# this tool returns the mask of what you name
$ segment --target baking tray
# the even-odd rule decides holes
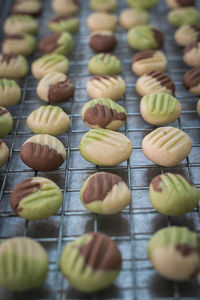
[[[200,232],[199,209],[195,210],[183,217],[175,218],[169,218],[158,213],[152,208],[148,198],[148,185],[153,177],[165,171],[177,172],[188,177],[200,189],[200,122],[196,110],[197,98],[185,90],[182,84],[182,76],[188,69],[182,61],[182,49],[176,45],[173,39],[174,30],[167,22],[166,15],[168,11],[164,0],[159,0],[159,4],[151,13],[152,24],[162,30],[165,35],[165,44],[164,51],[168,58],[168,74],[174,79],[176,86],[176,97],[180,100],[183,111],[179,120],[172,124],[186,132],[192,140],[192,150],[188,158],[176,167],[172,168],[162,168],[154,164],[145,158],[141,149],[141,144],[143,137],[155,128],[144,122],[140,115],[139,110],[140,99],[135,90],[135,85],[137,78],[131,71],[130,64],[134,52],[127,46],[126,33],[121,27],[116,32],[119,42],[117,48],[114,52],[121,60],[123,70],[122,74],[127,84],[127,92],[123,99],[117,102],[127,108],[128,118],[126,125],[119,130],[125,134],[132,140],[134,147],[133,153],[129,161],[112,168],[100,168],[93,165],[84,160],[79,153],[78,146],[81,138],[89,128],[82,122],[80,114],[82,106],[89,100],[86,90],[86,83],[90,76],[87,69],[87,63],[94,54],[88,45],[89,32],[86,26],[86,18],[91,13],[88,0],[83,0],[81,4],[81,11],[79,15],[81,24],[79,33],[74,35],[74,50],[70,57],[70,64],[69,75],[75,84],[76,90],[74,98],[70,101],[60,105],[71,116],[71,128],[69,132],[59,137],[67,148],[68,160],[55,172],[35,172],[22,163],[19,154],[22,143],[32,135],[26,124],[26,119],[30,112],[44,104],[38,97],[36,93],[37,80],[29,73],[25,79],[18,81],[23,91],[21,103],[9,108],[14,118],[13,132],[3,139],[10,147],[10,158],[8,164],[0,170],[0,241],[15,236],[28,236],[35,239],[41,243],[47,251],[49,256],[49,269],[47,281],[41,288],[25,293],[13,293],[0,289],[0,300],[27,300],[102,299],[148,300],[157,299],[192,300],[200,298],[199,278],[187,283],[174,283],[160,277],[152,267],[147,257],[146,249],[148,241],[152,234],[164,226],[177,225],[183,225]],[[116,282],[104,291],[90,295],[86,295],[74,290],[63,277],[59,270],[59,257],[64,245],[84,233],[90,231],[102,231],[114,239],[119,245],[123,258],[122,270]],[[62,208],[54,216],[42,221],[29,222],[13,214],[9,204],[10,193],[18,182],[35,175],[44,176],[54,181],[59,185],[63,192],[64,199]],[[81,204],[79,198],[79,192],[82,184],[88,176],[99,170],[108,170],[123,177],[132,190],[132,204],[120,213],[113,216],[98,216],[87,211]],[[39,20],[40,30],[37,40],[50,34],[47,28],[47,22],[53,15],[51,8],[51,1],[43,0],[44,12]],[[0,23],[1,27],[6,17],[10,14],[11,0],[0,1]],[[119,4],[117,15],[126,7],[125,0],[118,0]],[[36,51],[30,59],[30,63],[40,54]],[[1,29],[1,40],[3,34]]]

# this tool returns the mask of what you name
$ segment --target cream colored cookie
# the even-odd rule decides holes
[[[42,11],[42,4],[38,1],[33,0],[29,0],[27,1],[15,1],[12,7],[11,11],[13,15],[30,15],[34,17],[37,17],[41,15]]]
[[[13,105],[19,102],[21,97],[21,90],[17,83],[15,81],[2,78],[4,79],[0,79],[0,106],[4,106],[5,107]]]
[[[200,27],[195,25],[183,25],[175,32],[174,37],[174,38],[178,45],[183,46],[185,46],[184,47],[188,45],[196,42],[200,40]]]
[[[117,18],[115,15],[102,12],[97,12],[90,15],[87,20],[87,25],[90,30],[93,31],[107,30],[114,31],[116,30],[117,22]]]
[[[0,168],[5,164],[9,157],[9,149],[6,144],[6,143],[1,140],[0,141]]]
[[[148,24],[150,20],[150,18],[148,12],[138,8],[128,8],[128,9],[123,10],[120,16],[120,24],[124,29],[128,30],[133,27],[139,25]]]
[[[193,5],[195,4],[195,0],[166,0],[166,4],[167,4],[169,8],[175,8],[187,6]]]
[[[90,0],[90,7],[92,10],[99,11],[111,12],[115,10],[116,10],[117,6],[118,5],[117,0]]]
[[[13,78],[20,78],[25,76],[28,72],[28,65],[26,60],[22,55],[12,54],[0,54],[0,77]]]
[[[35,39],[32,35],[24,34],[22,35],[12,35],[8,36],[3,40],[2,45],[2,52],[6,54],[10,54],[11,53],[24,55],[26,56],[32,54],[35,48],[36,44]]]
[[[183,57],[184,62],[188,65],[194,67],[200,67],[200,42],[196,42],[198,43],[193,43],[188,45],[184,50]]]
[[[153,162],[159,165],[167,167],[171,167],[177,165],[188,156],[192,148],[192,144],[190,139],[188,135],[181,130],[174,127],[168,126],[170,127],[162,127],[158,128],[149,134],[143,139],[142,146],[143,152],[146,157]]]
[[[62,55],[56,54],[50,54],[48,55],[44,55],[43,57],[39,58],[32,63],[32,72],[35,78],[40,79],[50,72],[57,71],[63,73],[67,73],[69,66],[69,62],[67,58]]]
[[[68,16],[77,14],[79,10],[80,9],[79,4],[77,0],[52,0],[52,9],[54,10],[57,15]]]
[[[9,16],[6,20],[3,27],[4,33],[9,35],[22,34],[26,33],[29,34],[36,34],[38,31],[38,24],[36,20],[33,17],[25,15],[15,15],[13,16]]]
[[[119,76],[115,76],[99,75],[100,76],[95,76],[90,79],[87,83],[87,91],[88,95],[92,98],[109,98],[113,100],[117,100],[121,98],[124,94],[126,90],[126,84],[124,80]]]
[[[200,117],[200,100],[198,100],[197,105],[197,112]]]

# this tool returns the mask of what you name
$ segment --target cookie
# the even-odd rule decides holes
[[[56,138],[47,134],[39,134],[34,136],[33,136],[26,141],[21,147],[20,156],[22,160],[26,165],[35,170],[40,171],[51,171],[59,168],[64,162],[66,158],[66,151],[64,145]]]
[[[27,61],[22,55],[14,54],[0,54],[0,77],[13,78],[21,78],[27,75],[28,71],[28,65]]]
[[[130,139],[121,133],[105,129],[92,129],[83,136],[80,143],[79,149],[82,156],[88,161],[96,165],[105,166],[112,166],[117,165],[127,160],[130,156],[132,152],[133,148],[132,141],[131,143]]]
[[[4,143],[1,139],[0,141],[0,168],[3,167],[3,166],[7,161],[9,157],[9,149],[5,142]]]
[[[117,75],[121,73],[121,65],[120,61],[115,55],[101,53],[96,55],[91,58],[88,64],[88,69],[91,74],[96,75]]]
[[[40,2],[38,1],[30,0],[28,1],[15,1],[11,9],[12,14],[15,15],[32,15],[30,16],[36,17],[40,16],[42,12],[42,6]]]
[[[102,172],[91,175],[88,178],[84,183],[81,189],[80,194],[80,198],[83,205],[89,210],[94,213],[101,214],[114,214],[119,212],[129,205],[131,201],[131,194],[129,189],[125,182],[122,179],[122,178],[114,174],[105,172]]]
[[[175,8],[168,13],[168,22],[172,25],[178,27],[184,25],[197,25],[199,21],[199,14],[198,10],[194,7],[190,6],[187,7]]]
[[[117,100],[121,98],[125,94],[126,88],[126,84],[124,80],[120,76],[116,76],[98,75],[100,76],[95,76],[90,79],[87,83],[87,91],[88,95],[92,98],[109,98],[113,100]]]
[[[195,277],[199,273],[200,269],[200,240],[197,234],[185,227],[179,227],[173,226],[171,227],[163,228],[156,232],[150,240],[148,244],[148,255],[153,267],[157,270],[159,274],[168,279],[178,281],[182,281],[189,280]]]
[[[65,75],[65,74],[58,72],[50,72],[41,79],[37,87],[37,93],[40,98],[46,102],[54,104],[67,101],[73,97],[75,90],[74,86],[70,78]]]
[[[140,112],[144,120],[148,123],[149,123],[153,125],[166,125],[175,121],[180,117],[181,111],[181,106],[178,100],[172,96],[168,94],[164,93],[156,93],[154,94],[150,94],[145,96],[141,99],[140,106]]]
[[[78,13],[80,9],[80,5],[78,1],[76,0],[52,0],[52,8],[57,15],[66,16],[74,15]]]
[[[199,42],[193,43],[185,47],[183,54],[183,59],[185,63],[189,66],[194,67],[200,67],[200,40]]]
[[[97,98],[86,103],[83,107],[81,113],[82,120],[86,123],[85,124],[92,128],[102,128],[106,129],[115,130],[119,129],[126,122],[127,116],[126,110],[121,106],[112,100],[107,98]]]
[[[182,26],[178,28],[174,35],[175,41],[176,41],[178,45],[186,47],[184,46],[186,46],[193,43],[200,41],[200,27],[195,25],[182,25]]]
[[[174,216],[181,216],[191,211],[198,205],[199,197],[199,193],[196,187],[186,178],[178,174],[164,173],[153,178],[150,184],[149,191],[149,196],[152,206],[159,212],[165,215]]]
[[[200,117],[200,100],[198,100],[197,105],[197,112]]]
[[[62,202],[62,193],[59,187],[52,181],[46,178],[42,177],[32,177],[34,178],[29,178],[22,181],[18,183],[12,192],[10,199],[10,203],[13,210],[15,214],[25,219],[30,220],[38,220],[45,219],[55,214],[61,206]]]
[[[192,148],[192,144],[190,139],[188,135],[181,130],[174,127],[169,126],[167,127],[160,127],[153,131],[144,138],[142,143],[142,147],[144,155],[150,160],[155,163],[162,166],[169,167],[176,166],[187,157],[190,152]]]
[[[150,20],[150,17],[148,13],[142,9],[138,8],[129,8],[122,11],[122,13],[120,15],[120,25],[126,30],[132,29],[131,28],[139,25],[148,24]]]
[[[25,34],[23,33],[32,34],[36,34],[38,31],[39,27],[37,22],[33,17],[25,15],[15,15],[13,16],[9,16],[6,20],[3,27],[4,33],[8,35]]]
[[[0,138],[1,138],[9,134],[12,130],[13,124],[13,120],[12,116],[9,111],[5,108],[1,106],[0,107]]]
[[[67,114],[60,108],[61,107],[48,105],[49,106],[42,106],[35,110],[28,116],[27,120],[27,124],[29,128],[33,133],[38,134],[47,134],[55,136],[65,133],[69,128],[70,124],[70,120]]]
[[[111,12],[116,10],[117,8],[117,0],[90,0],[90,8],[93,10],[98,11]]]
[[[166,0],[166,4],[169,6],[167,7],[174,8],[182,7],[195,5],[195,0]]]
[[[121,269],[121,265],[122,261],[120,250],[118,248],[116,243],[110,239],[110,237],[102,233],[98,232],[86,233],[88,234],[83,235],[76,240],[67,244],[63,250],[60,260],[60,266],[62,274],[65,276],[72,286],[81,291],[89,293],[97,291],[105,288],[109,285],[115,280],[119,273]]]
[[[0,105],[5,107],[13,105],[19,102],[21,98],[21,90],[18,84],[13,80],[11,80],[3,78],[4,79],[0,79]]]
[[[16,35],[10,35],[5,38],[2,43],[2,52],[6,54],[11,54],[11,53],[24,55],[27,56],[32,54],[35,48],[36,44],[35,39],[32,35],[26,34],[20,34]]]
[[[5,289],[13,291],[24,291],[31,290],[40,286],[43,284],[46,278],[48,270],[48,258],[46,250],[36,241],[30,238],[26,237],[13,237],[5,240],[1,242],[0,247],[0,265],[2,266],[0,269],[0,285],[4,287]]]
[[[169,76],[164,73],[155,71],[156,72],[152,71],[154,72],[150,72],[142,76],[137,80],[136,85],[136,89],[139,95],[143,96],[154,93],[167,93],[173,95],[175,91],[175,85],[173,81]]]
[[[162,32],[156,29],[151,27],[148,25],[138,25],[138,26],[131,28],[128,32],[127,39],[128,37],[128,43],[130,47],[136,50],[142,51],[145,50],[154,50],[158,49],[162,47],[164,43],[164,37]]]
[[[126,0],[127,3],[130,7],[143,9],[146,10],[148,10],[156,6],[158,2],[158,0]]]
[[[57,33],[65,32],[74,33],[78,31],[79,29],[80,23],[78,18],[71,16],[56,16],[50,20],[48,24],[48,29],[49,27],[50,31]]]
[[[191,93],[196,95],[200,95],[200,67],[196,68],[194,68],[185,73],[184,77],[183,78],[183,84],[185,88],[191,92]]]
[[[105,31],[103,30],[115,31],[117,26],[117,18],[114,14],[110,14],[103,12],[95,12],[97,13],[92,13],[87,19],[87,24],[88,28],[92,31]]]
[[[69,67],[69,63],[68,59],[64,56],[59,54],[48,54],[35,60],[32,64],[32,72],[33,76],[37,79],[40,79],[46,75],[52,72],[68,73],[67,72]]]
[[[116,36],[111,32],[113,31],[100,31],[96,32],[93,32],[90,37],[89,40],[89,44],[92,49],[96,52],[98,53],[101,52],[110,52],[116,48],[117,44],[117,40]]]
[[[48,54],[53,53],[67,55],[72,51],[73,47],[73,41],[71,36],[68,32],[65,32],[61,33],[56,33],[46,37],[42,40],[40,41],[39,46],[39,50],[41,54]]]

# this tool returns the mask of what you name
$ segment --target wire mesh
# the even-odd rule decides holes
[[[88,0],[83,0],[81,4],[80,20],[81,24],[79,33],[74,35],[74,52],[69,56],[70,62],[69,76],[73,80],[76,90],[74,98],[68,102],[60,105],[71,116],[71,127],[69,132],[59,137],[66,147],[68,156],[67,161],[57,171],[36,173],[23,164],[19,156],[20,149],[24,141],[32,135],[26,124],[26,118],[33,110],[44,104],[38,97],[36,93],[37,80],[29,73],[27,77],[19,82],[23,92],[21,103],[9,108],[14,118],[13,132],[4,139],[10,149],[10,158],[8,164],[0,170],[0,241],[13,236],[29,236],[40,242],[48,252],[49,258],[49,268],[48,277],[43,287],[28,293],[10,293],[0,288],[0,300],[27,299],[33,300],[96,299],[162,299],[169,300],[176,299],[191,300],[200,299],[199,278],[187,283],[173,283],[162,278],[155,272],[147,258],[146,247],[149,239],[153,233],[164,226],[173,225],[184,225],[200,233],[199,210],[195,210],[183,217],[171,218],[158,214],[151,206],[148,197],[148,184],[154,176],[166,171],[177,172],[189,178],[200,188],[200,123],[196,111],[197,98],[186,91],[182,85],[182,76],[188,69],[182,61],[181,49],[175,43],[173,39],[173,30],[167,22],[166,15],[168,11],[164,0],[160,0],[158,6],[151,13],[151,24],[161,29],[165,34],[165,44],[164,51],[168,59],[168,73],[176,83],[176,97],[180,100],[183,111],[180,119],[172,124],[186,132],[192,140],[192,150],[188,158],[176,167],[172,168],[161,168],[145,158],[142,152],[141,145],[143,137],[155,128],[144,122],[139,111],[140,99],[135,90],[135,85],[137,78],[130,70],[130,63],[134,52],[127,46],[125,31],[119,28],[116,33],[119,42],[117,48],[114,52],[121,60],[123,70],[122,74],[127,84],[127,93],[118,103],[124,106],[128,113],[128,119],[126,125],[119,130],[125,134],[132,140],[134,147],[133,153],[129,161],[112,168],[99,168],[85,161],[81,156],[78,149],[79,142],[84,133],[88,131],[88,127],[82,122],[80,113],[82,107],[89,99],[86,92],[86,83],[90,76],[87,69],[88,60],[92,57],[93,53],[88,47],[88,37],[89,33],[86,27],[86,18],[90,13]],[[119,245],[123,258],[122,270],[116,282],[109,288],[104,291],[91,295],[85,295],[74,290],[62,276],[59,270],[59,257],[64,245],[84,233],[91,231],[102,231],[112,237]],[[13,214],[9,204],[9,199],[11,191],[18,182],[34,175],[44,176],[56,182],[63,191],[63,205],[57,214],[44,221],[29,222]],[[85,179],[98,170],[108,170],[121,176],[128,184],[132,193],[132,204],[119,214],[112,216],[98,216],[90,213],[80,203],[79,194],[81,186]],[[44,12],[39,20],[40,30],[38,37],[38,41],[49,34],[47,23],[53,14],[49,0],[43,0]],[[12,0],[1,1],[1,8],[0,26],[9,13]],[[118,16],[126,6],[125,0],[119,0]],[[36,52],[30,59],[30,64],[40,54]]]

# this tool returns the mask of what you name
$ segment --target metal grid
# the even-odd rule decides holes
[[[49,256],[49,270],[48,277],[44,286],[37,290],[21,294],[8,292],[0,289],[0,300],[51,299],[55,300],[74,299],[146,299],[188,299],[200,299],[200,293],[198,279],[185,283],[174,283],[161,278],[153,269],[147,258],[146,250],[147,242],[154,232],[162,227],[174,224],[185,225],[200,233],[199,210],[196,209],[182,218],[168,218],[159,214],[151,207],[148,197],[148,185],[152,178],[164,171],[178,172],[188,177],[200,188],[200,123],[196,111],[197,98],[186,92],[181,83],[183,74],[189,69],[182,62],[181,49],[174,44],[173,37],[173,30],[168,24],[166,18],[167,9],[163,0],[159,0],[159,5],[151,13],[153,25],[161,29],[165,34],[166,41],[164,51],[168,58],[168,74],[174,79],[176,86],[176,97],[181,101],[183,111],[180,119],[172,125],[185,131],[191,137],[193,145],[192,150],[188,158],[176,167],[172,168],[161,168],[148,161],[144,156],[141,149],[141,143],[144,136],[155,128],[145,123],[140,116],[139,109],[140,99],[136,93],[135,86],[137,78],[130,70],[130,64],[133,52],[127,45],[125,32],[120,27],[117,31],[119,43],[115,53],[120,59],[123,67],[122,75],[127,83],[127,92],[123,99],[117,103],[124,106],[128,113],[128,119],[126,124],[120,131],[126,134],[133,142],[134,150],[130,160],[118,166],[111,168],[98,168],[87,162],[82,158],[78,150],[78,146],[81,138],[88,128],[81,120],[80,112],[82,107],[89,99],[86,92],[86,83],[90,76],[87,69],[87,63],[93,54],[88,45],[88,32],[85,21],[90,12],[88,6],[88,0],[80,2],[82,7],[80,13],[81,27],[79,33],[74,36],[74,43],[75,47],[70,58],[70,66],[69,75],[75,84],[76,92],[72,100],[60,106],[71,116],[71,128],[68,133],[59,137],[67,148],[68,158],[65,164],[55,172],[38,172],[38,174],[31,170],[22,163],[19,156],[20,148],[24,141],[32,135],[26,125],[26,119],[29,113],[44,103],[38,97],[35,90],[37,82],[30,73],[24,80],[19,81],[23,93],[21,102],[9,109],[14,117],[14,125],[13,132],[4,139],[10,149],[10,158],[7,166],[0,170],[0,240],[11,237],[23,235],[35,238],[45,247]],[[59,257],[64,245],[83,233],[97,230],[107,233],[117,242],[121,250],[123,258],[123,266],[119,277],[111,287],[94,295],[85,295],[76,291],[70,287],[59,271]],[[28,222],[14,215],[9,204],[9,199],[11,191],[18,182],[34,175],[45,176],[57,183],[63,191],[64,200],[63,205],[56,215],[46,220],[34,222]],[[132,192],[132,204],[121,213],[113,216],[98,216],[90,213],[80,204],[79,193],[82,184],[86,178],[98,170],[108,170],[122,176],[129,185]],[[40,29],[38,40],[49,34],[46,24],[53,14],[50,7],[50,0],[43,0],[44,10],[43,16],[39,19]],[[0,26],[8,14],[12,0],[2,2]],[[125,0],[118,0],[119,4],[118,14],[126,7]],[[35,53],[30,62],[40,55]]]

